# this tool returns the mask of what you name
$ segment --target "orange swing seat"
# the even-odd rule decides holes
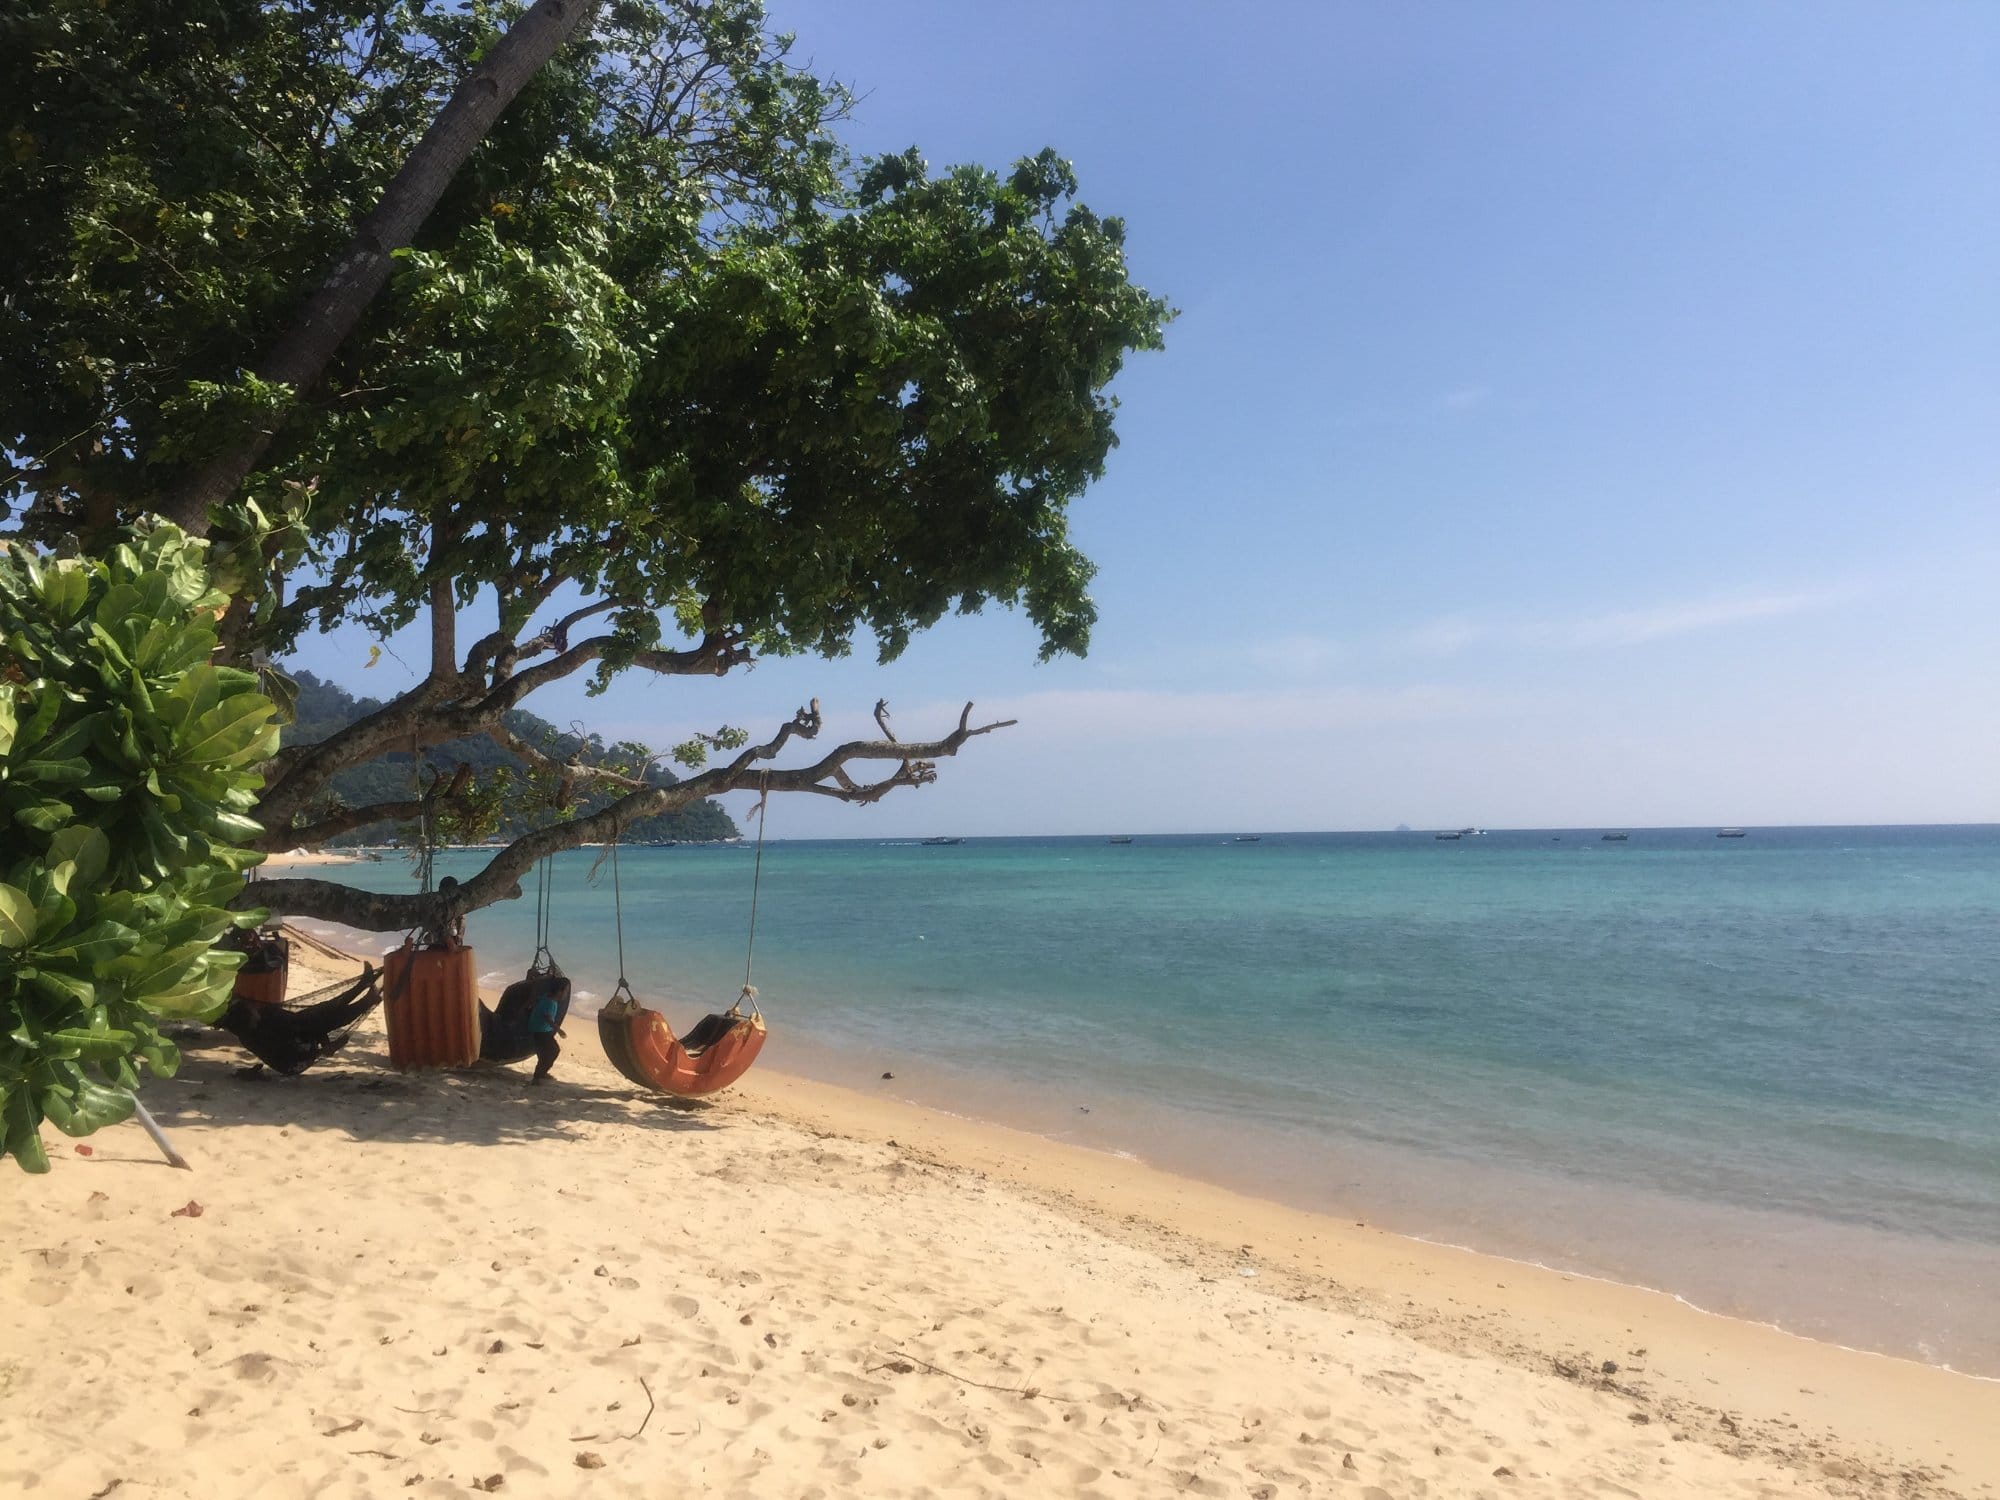
[[[623,1076],[643,1087],[675,1097],[698,1097],[716,1092],[736,1082],[753,1064],[767,1037],[766,1025],[756,1005],[755,989],[747,985],[731,1009],[705,1017],[685,1037],[677,1037],[661,1013],[643,1006],[623,982],[598,1014],[599,1037],[607,1057]]]
[[[479,1059],[481,1043],[474,950],[450,938],[417,946],[414,935],[384,957],[385,1007],[391,1065],[399,1070],[469,1067]]]

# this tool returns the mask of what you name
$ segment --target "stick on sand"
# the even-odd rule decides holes
[[[152,1139],[171,1167],[186,1170],[192,1170],[191,1164],[178,1153],[144,1105],[134,1093],[133,1098],[137,1119]]]

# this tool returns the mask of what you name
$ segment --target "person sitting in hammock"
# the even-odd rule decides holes
[[[232,1033],[247,1051],[281,1075],[294,1076],[343,1048],[354,1026],[382,1001],[375,970],[370,964],[359,978],[323,999],[293,1007],[278,1002],[236,997],[215,1024]]]
[[[528,1029],[537,1057],[537,1065],[530,1082],[539,1086],[548,1076],[561,1051],[557,1038],[566,1035],[559,1029],[562,1017],[555,986],[543,987],[536,998],[528,1020]]]

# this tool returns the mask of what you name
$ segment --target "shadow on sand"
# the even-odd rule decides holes
[[[380,1037],[356,1038],[345,1050],[294,1079],[264,1071],[248,1074],[249,1059],[224,1032],[199,1029],[174,1038],[184,1054],[176,1077],[148,1081],[143,1098],[164,1129],[242,1125],[338,1132],[353,1140],[498,1145],[540,1140],[575,1140],[599,1126],[618,1125],[677,1132],[719,1130],[712,1104],[648,1095],[628,1086],[606,1086],[596,1071],[565,1076],[561,1066],[546,1084],[530,1087],[528,1068],[481,1064],[469,1070],[402,1074],[390,1070]]]

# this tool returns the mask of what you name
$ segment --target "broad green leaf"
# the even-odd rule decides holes
[[[59,623],[69,621],[81,610],[88,597],[89,577],[83,563],[77,559],[63,559],[42,570],[40,593],[44,604],[52,618]]]
[[[96,967],[134,950],[140,942],[140,934],[133,929],[115,922],[100,920],[74,938],[53,940],[49,945],[52,955],[68,954],[81,963]]]
[[[37,1111],[23,1088],[16,1087],[9,1090],[0,1102],[0,1142],[4,1142],[4,1150],[13,1156],[22,1169],[31,1173],[46,1173],[49,1169],[49,1162],[39,1137]]]
[[[135,1033],[115,1028],[102,1031],[77,1028],[66,1028],[49,1034],[45,1041],[53,1048],[59,1048],[80,1059],[93,1062],[112,1062],[125,1056],[136,1040]]]
[[[48,858],[52,861],[70,861],[76,865],[76,879],[87,885],[95,883],[101,876],[109,858],[109,845],[103,833],[95,828],[71,826],[56,833],[50,843]]]
[[[44,964],[37,966],[36,972],[30,983],[59,1004],[67,1003],[89,1007],[95,1005],[98,999],[97,987],[89,980],[61,968]]]
[[[268,700],[253,694],[237,694],[197,718],[182,734],[176,748],[176,759],[187,762],[233,761],[259,743],[274,709]]]
[[[33,940],[38,924],[36,905],[24,891],[10,884],[0,883],[0,949],[18,950],[25,947]]]

